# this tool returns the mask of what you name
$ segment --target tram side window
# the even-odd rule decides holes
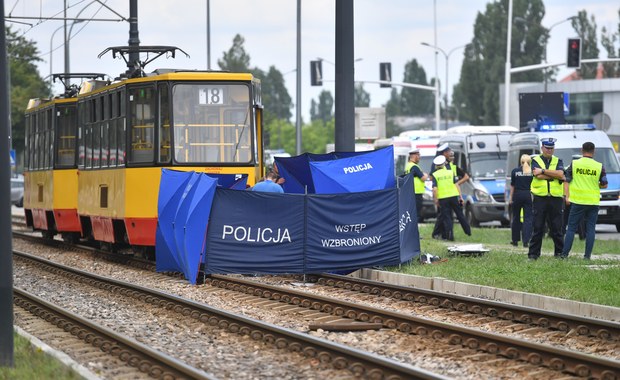
[[[58,125],[58,133],[57,166],[62,168],[75,167],[75,156],[76,134],[77,130],[76,107],[72,105],[73,106],[59,107],[57,111],[58,115],[57,119]]]
[[[125,93],[124,88],[117,93],[119,107],[118,110],[118,114],[116,117],[116,122],[117,144],[118,149],[117,158],[117,166],[122,166],[125,164],[126,146],[126,140],[127,142],[126,133],[126,112]]]
[[[154,156],[154,130],[155,124],[156,98],[154,88],[148,88],[135,88],[129,90],[130,122],[130,156],[129,163],[148,163],[153,162]]]
[[[109,163],[109,121],[110,117],[109,112],[109,98],[107,94],[106,94],[101,97],[102,116],[101,127],[101,167],[108,167]]]
[[[169,163],[171,160],[171,137],[170,132],[171,128],[170,121],[170,103],[168,89],[168,84],[164,83],[159,86],[159,101],[160,119],[159,126],[160,124],[159,135],[159,154],[158,163]]]

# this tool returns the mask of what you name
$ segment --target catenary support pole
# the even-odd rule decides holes
[[[0,1],[0,26],[2,30],[0,34],[0,204],[5,206],[0,208],[0,366],[9,367],[14,366],[13,315],[13,302],[12,243],[11,220],[11,208],[6,206],[11,204],[10,197],[10,117],[9,98],[10,94],[9,85],[9,72],[7,55],[4,1]]]
[[[355,151],[355,122],[354,99],[354,10],[353,0],[339,0],[335,2],[336,11],[335,16],[335,103],[335,147],[336,151]]]

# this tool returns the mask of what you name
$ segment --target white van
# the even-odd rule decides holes
[[[448,143],[455,155],[454,163],[470,175],[470,180],[461,185],[461,191],[464,201],[464,212],[471,226],[478,227],[481,222],[498,221],[504,226],[508,226],[510,222],[505,213],[506,161],[510,137],[519,132],[517,128],[509,126],[459,126],[448,129],[446,135],[440,139],[439,144]]]
[[[602,163],[605,169],[608,181],[608,187],[601,190],[601,199],[597,224],[614,224],[620,233],[620,163],[609,137],[604,132],[596,130],[594,124],[570,124],[568,125],[542,125],[537,131],[520,133],[513,135],[509,142],[508,155],[506,165],[506,171],[508,178],[506,185],[506,196],[510,195],[510,184],[509,177],[512,170],[520,164],[520,158],[522,154],[536,155],[540,153],[541,138],[553,137],[557,139],[555,146],[554,155],[562,159],[565,168],[571,164],[573,155],[580,155],[582,144],[587,141],[594,143],[595,147],[594,159]],[[506,207],[505,214],[509,215]]]

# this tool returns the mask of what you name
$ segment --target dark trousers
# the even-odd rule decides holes
[[[595,229],[598,216],[599,205],[588,205],[572,204],[570,208],[570,214],[568,220],[568,225],[564,242],[564,248],[562,254],[563,257],[567,257],[572,247],[575,233],[578,228],[581,224],[585,224],[585,232],[586,240],[584,258],[590,259],[595,240]]]
[[[571,207],[570,203],[569,205],[565,205],[564,211],[563,226],[563,235],[566,235],[567,227],[569,222],[569,218]],[[583,220],[578,224],[577,228],[576,232],[577,232],[580,240],[584,240],[586,238],[585,227],[585,221]]]
[[[423,198],[423,194],[415,194],[416,209],[417,215],[417,219],[418,223],[420,223],[422,219],[421,213],[422,213]]]
[[[532,259],[538,259],[541,253],[542,241],[544,234],[545,222],[549,227],[551,236],[554,242],[554,256],[560,256],[563,250],[564,243],[562,234],[563,214],[563,205],[564,201],[562,197],[542,197],[534,195],[532,204],[533,218],[533,233],[531,237],[529,246],[528,257]]]
[[[524,245],[528,244],[530,240],[532,232],[532,194],[528,191],[515,191],[513,196],[511,229],[512,235],[512,242],[516,243],[522,240]],[[523,210],[523,222],[521,222],[521,210]]]
[[[471,229],[464,215],[461,207],[459,203],[459,198],[455,196],[443,199],[439,199],[439,211],[435,225],[435,228],[433,232],[433,236],[436,236],[440,234],[443,239],[454,240],[453,231],[453,225],[452,212],[455,213],[464,231],[467,235],[471,235]]]

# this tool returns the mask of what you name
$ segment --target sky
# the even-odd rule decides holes
[[[379,62],[391,62],[393,81],[402,82],[405,63],[415,58],[425,70],[428,78],[439,77],[443,97],[447,70],[450,97],[452,87],[459,80],[464,46],[471,41],[476,15],[484,12],[489,0],[355,0],[354,5],[354,34],[355,80],[379,81]],[[251,59],[250,65],[266,71],[272,65],[282,72],[291,98],[296,102],[296,84],[297,0],[208,0],[210,5],[210,67],[219,70],[217,62],[231,46],[235,35],[240,33],[245,38],[244,48]],[[141,45],[166,45],[177,46],[189,54],[190,58],[178,53],[176,59],[160,58],[147,66],[147,73],[157,68],[207,69],[207,0],[138,0],[138,26]],[[304,121],[308,121],[311,99],[317,99],[322,90],[334,91],[334,68],[329,62],[335,62],[335,0],[301,0],[301,110]],[[113,77],[126,70],[124,62],[109,53],[100,59],[96,57],[108,47],[128,45],[129,23],[122,21],[91,21],[75,23],[72,28],[70,47],[70,72],[101,72]],[[36,43],[43,59],[38,66],[43,77],[64,71],[63,24],[60,20],[36,20],[14,19],[33,26],[6,21],[14,29],[24,32],[26,38]],[[64,0],[68,7],[67,17],[119,20],[118,14],[129,18],[129,0],[101,0],[109,9],[92,0]],[[63,0],[5,0],[5,17],[63,17]],[[602,27],[616,31],[618,26],[620,5],[616,0],[588,0],[587,13],[595,17],[599,39]],[[546,14],[542,24],[548,27],[578,13],[585,8],[583,0],[545,0]],[[548,45],[548,62],[563,62],[566,58],[566,39],[577,36],[568,21],[553,27]],[[368,83],[363,86],[370,95],[371,107],[381,107],[388,101],[391,89]],[[310,86],[310,61],[323,57],[323,76],[326,81],[321,88]],[[429,47],[422,45],[423,42],[439,47],[449,58]],[[557,78],[562,78],[571,72],[561,67]],[[56,84],[55,93],[62,89]],[[601,46],[602,57],[607,54]],[[505,57],[506,51],[497,53]]]

